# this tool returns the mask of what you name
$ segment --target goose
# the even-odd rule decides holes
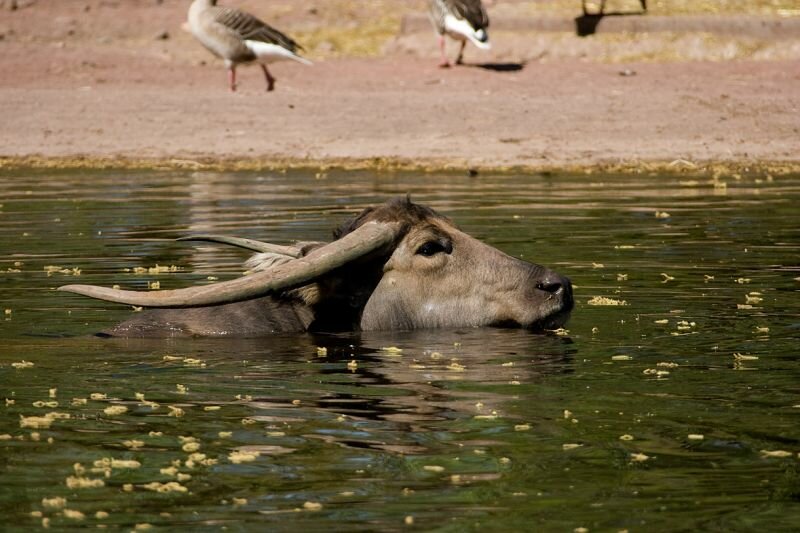
[[[430,17],[435,29],[439,35],[439,39],[441,54],[441,60],[440,67],[445,68],[451,66],[446,54],[445,35],[462,42],[456,64],[462,64],[465,45],[468,40],[483,51],[491,48],[487,31],[489,20],[486,10],[480,0],[430,0]]]
[[[217,0],[193,0],[188,12],[188,20],[190,31],[199,42],[214,55],[223,59],[229,75],[230,91],[236,91],[236,68],[239,63],[259,62],[265,76],[268,91],[273,91],[276,81],[268,69],[267,64],[283,60],[293,60],[306,65],[312,65],[310,61],[296,54],[302,47],[289,37],[250,14],[235,8],[217,6]]]

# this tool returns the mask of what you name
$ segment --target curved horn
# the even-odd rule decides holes
[[[307,256],[295,259],[266,271],[235,279],[210,285],[163,291],[128,291],[88,285],[64,285],[57,290],[79,294],[102,300],[144,307],[163,308],[181,308],[217,305],[252,299],[274,292],[304,285],[335,269],[391,243],[400,235],[400,224],[369,222],[340,239],[310,252]]]
[[[197,241],[212,242],[230,245],[249,250],[262,253],[270,253],[297,258],[301,256],[302,252],[297,247],[291,246],[284,246],[267,243],[251,239],[212,234],[198,234],[178,238],[177,241]]]

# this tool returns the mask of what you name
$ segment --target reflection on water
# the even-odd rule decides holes
[[[719,177],[716,183],[693,177],[525,176],[381,175],[332,172],[325,176],[301,173],[42,173],[37,171],[0,174],[0,302],[0,397],[0,503],[6,524],[133,528],[144,523],[173,529],[370,530],[428,529],[555,530],[792,530],[800,517],[800,390],[797,385],[800,338],[800,176]],[[51,290],[72,281],[144,289],[154,280],[169,289],[240,275],[243,252],[226,247],[172,242],[180,234],[210,231],[279,242],[329,239],[331,227],[361,208],[404,193],[451,216],[467,232],[511,254],[545,264],[573,278],[577,306],[565,336],[487,329],[329,335],[283,335],[257,340],[102,340],[89,335],[130,315],[128,309]],[[169,272],[147,271],[156,265],[178,267]]]

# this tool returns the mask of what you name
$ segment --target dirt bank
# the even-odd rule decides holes
[[[561,57],[554,61],[529,56],[525,36],[511,33],[495,55],[468,54],[473,66],[444,70],[435,67],[436,47],[432,35],[394,37],[382,45],[383,54],[358,57],[329,53],[335,36],[308,53],[317,63],[311,68],[293,64],[276,64],[277,91],[267,94],[259,71],[243,67],[239,93],[226,92],[224,68],[180,30],[186,6],[133,0],[129,2],[84,2],[89,11],[77,10],[81,2],[59,4],[64,12],[44,11],[40,2],[14,12],[0,11],[0,116],[0,165],[57,160],[68,166],[157,161],[184,164],[223,162],[257,165],[380,164],[430,167],[555,168],[618,165],[625,167],[712,162],[735,166],[765,163],[800,169],[800,61],[789,46],[771,60],[695,61],[590,61],[580,57]],[[285,24],[309,35],[323,31],[309,22],[307,12],[283,15]],[[33,27],[34,14],[48,21]]]

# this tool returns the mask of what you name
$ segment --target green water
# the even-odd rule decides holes
[[[0,506],[3,530],[105,526],[126,531],[144,523],[165,530],[447,531],[793,531],[800,523],[800,176],[721,176],[716,187],[708,178],[649,176],[479,176],[348,173],[166,173],[4,171],[0,176],[0,314],[0,378],[0,464]],[[480,329],[338,335],[284,335],[256,340],[102,340],[89,335],[130,315],[130,309],[53,291],[55,286],[76,282],[146,289],[150,281],[171,289],[240,275],[245,253],[226,247],[172,242],[182,234],[211,231],[278,242],[329,239],[331,229],[358,209],[406,193],[448,215],[469,233],[513,255],[544,264],[573,279],[577,304],[565,335],[538,335],[516,330]],[[132,268],[179,266],[177,272],[137,274]],[[595,296],[626,302],[622,306],[589,305]],[[94,480],[95,487],[67,486],[69,477]],[[54,411],[70,418],[45,418]]]

